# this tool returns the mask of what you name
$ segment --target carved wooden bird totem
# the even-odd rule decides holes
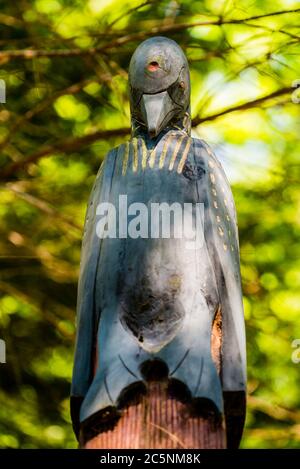
[[[212,418],[227,430],[227,447],[238,447],[244,424],[246,376],[245,337],[239,259],[239,247],[235,207],[231,191],[222,167],[206,143],[191,136],[189,67],[185,55],[174,41],[164,37],[154,37],[143,42],[132,55],[129,71],[129,86],[132,123],[132,137],[108,153],[96,177],[86,215],[78,292],[77,335],[71,395],[71,412],[75,431],[84,442],[95,435],[108,432],[112,435],[126,408],[151,392],[150,382],[165,383],[166,402],[171,399],[188,409],[190,418]],[[193,437],[185,446],[194,447],[198,440]]]

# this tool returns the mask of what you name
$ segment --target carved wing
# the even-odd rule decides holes
[[[242,432],[245,412],[246,374],[246,354],[245,331],[240,271],[239,247],[236,210],[231,190],[222,166],[207,144],[201,140],[195,140],[196,155],[206,162],[207,184],[207,206],[205,212],[205,234],[211,259],[215,269],[222,316],[221,378],[224,398],[224,406],[227,429],[227,434],[231,439],[227,446],[236,446]]]
[[[86,213],[81,254],[80,274],[79,279],[77,301],[77,330],[71,392],[71,416],[75,433],[78,434],[79,424],[79,415],[80,407],[84,397],[87,392],[93,377],[93,368],[95,357],[95,349],[97,328],[100,312],[96,311],[94,297],[94,289],[97,267],[101,245],[101,239],[97,236],[95,226],[96,211],[99,203],[104,201],[108,201],[115,162],[116,154],[116,150],[111,150],[106,157],[99,170],[90,196]]]

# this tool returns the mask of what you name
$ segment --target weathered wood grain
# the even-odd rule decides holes
[[[85,443],[81,434],[81,448],[90,449],[167,449],[203,448],[216,449],[226,448],[225,430],[222,423],[216,423],[214,419],[192,416],[187,405],[176,399],[172,399],[167,395],[165,382],[151,382],[149,386],[149,394],[143,397],[139,403],[126,408],[114,429],[98,434]]]

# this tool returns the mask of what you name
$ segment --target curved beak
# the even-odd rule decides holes
[[[170,97],[167,91],[163,91],[163,92],[155,94],[143,94],[141,102],[141,110],[143,118],[148,130],[148,132],[151,138],[156,137],[160,132],[169,122],[176,112],[177,107]]]

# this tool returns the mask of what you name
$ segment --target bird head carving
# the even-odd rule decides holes
[[[149,134],[150,138],[158,136],[160,132],[170,125],[174,124],[182,128],[187,128],[190,121],[189,111],[190,105],[190,80],[188,63],[185,55],[182,50],[176,42],[165,37],[153,37],[142,42],[135,51],[131,59],[129,69],[129,81],[130,103],[133,127],[140,127]]]

